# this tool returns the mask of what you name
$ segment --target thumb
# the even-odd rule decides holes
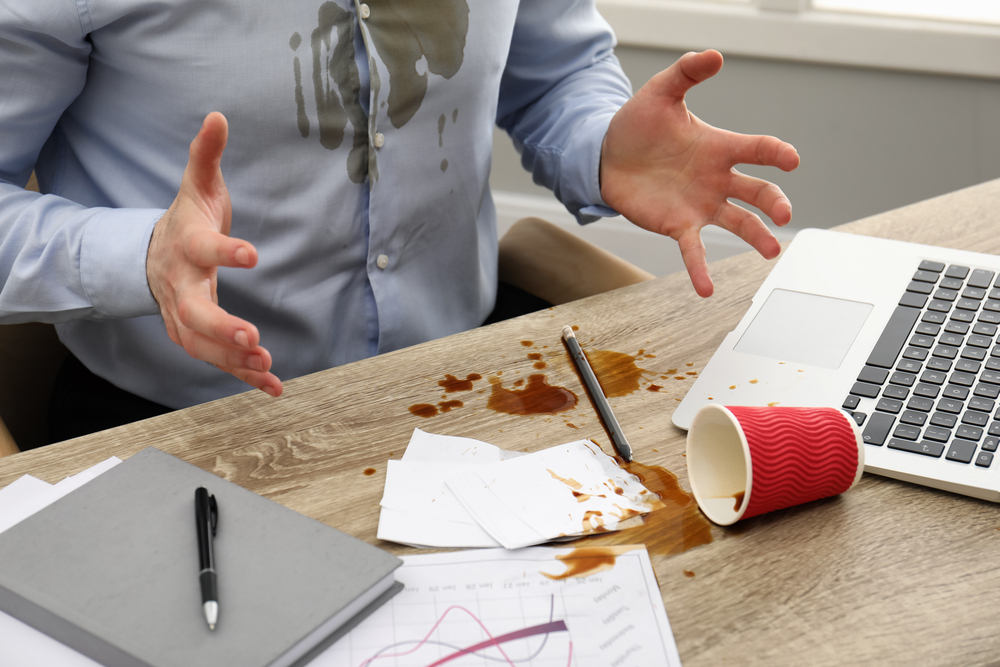
[[[674,98],[683,98],[692,87],[713,76],[721,70],[723,63],[723,57],[718,51],[708,50],[700,53],[689,52],[684,55],[668,68],[655,76],[650,81],[656,94],[662,96]]]
[[[228,139],[228,124],[224,115],[218,112],[211,112],[205,119],[199,132],[190,145],[189,158],[184,178],[199,191],[205,194],[214,194],[221,185],[220,161]]]

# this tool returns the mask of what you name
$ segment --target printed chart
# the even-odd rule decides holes
[[[569,667],[661,665],[681,665],[646,552],[641,548],[598,559],[572,561],[572,549],[531,548],[513,551],[495,549],[404,557],[406,564],[397,571],[397,579],[406,585],[403,591],[315,660],[315,667],[482,667]],[[564,576],[571,570],[580,576]]]

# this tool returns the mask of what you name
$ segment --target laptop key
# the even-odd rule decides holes
[[[915,360],[901,359],[899,363],[895,366],[897,371],[911,373],[917,373],[922,369],[922,364]]]
[[[934,357],[927,361],[927,368],[932,370],[949,371],[952,366],[952,361],[938,357]]]
[[[951,428],[955,426],[957,422],[957,415],[940,412],[935,412],[932,416],[930,421],[931,425],[946,428]]]
[[[979,383],[973,392],[975,396],[984,398],[997,399],[1000,394],[1000,386],[991,384]]]
[[[905,399],[910,391],[905,387],[897,385],[892,385],[890,384],[883,389],[882,395],[884,398],[901,399]]]
[[[982,373],[979,379],[983,382],[994,384],[1000,384],[1000,372],[993,371],[987,370]]]
[[[939,458],[944,450],[944,445],[934,442],[927,441],[915,442],[899,439],[889,439],[888,448],[900,450]]]
[[[861,399],[857,396],[848,396],[845,400],[842,405],[843,408],[849,410],[853,410],[858,407]]]
[[[956,362],[955,366],[956,370],[974,374],[979,372],[982,365],[979,361],[966,359],[961,359]]]
[[[888,376],[890,370],[869,366],[865,366],[857,378],[857,381],[880,385],[884,383]]]
[[[925,311],[921,317],[921,320],[925,322],[941,324],[947,321],[947,316],[945,313],[929,311]]]
[[[933,293],[933,299],[942,301],[953,302],[958,298],[958,291],[940,288]],[[932,301],[932,309],[934,301]]]
[[[874,412],[870,418],[868,424],[863,433],[863,441],[867,444],[877,445],[879,446],[883,445],[895,421],[895,417],[886,413]]]
[[[977,361],[981,361],[985,359],[988,351],[982,348],[971,347],[967,347],[962,350],[961,358],[965,359],[969,359]]]
[[[941,331],[941,326],[936,324],[920,322],[916,325],[915,332],[936,337]]]
[[[923,348],[931,348],[935,342],[935,337],[923,334],[914,334],[910,339],[908,345]]]
[[[888,398],[881,398],[876,405],[876,410],[882,412],[897,414],[903,409],[903,402],[899,400]]]
[[[939,277],[938,273],[922,269],[918,269],[913,275],[912,280],[931,284],[936,283]]]
[[[947,324],[945,325],[944,330],[949,333],[958,333],[956,334],[964,335],[968,333],[970,326],[968,323],[953,320],[949,320]]]
[[[904,358],[922,361],[927,358],[928,353],[926,349],[911,347],[907,347],[902,354]],[[872,361],[869,358],[869,363]]]
[[[920,377],[920,381],[936,385],[943,385],[947,379],[947,373],[942,371],[926,370]]]
[[[946,278],[941,281],[940,286],[946,289],[959,290],[963,288],[964,284],[963,279],[951,278]]]
[[[945,300],[933,299],[927,306],[928,310],[943,313],[948,313],[951,309],[951,303]]]
[[[935,273],[939,273],[945,269],[945,263],[929,260],[922,260],[918,267],[920,271],[927,271]]]
[[[951,431],[948,429],[932,426],[928,426],[925,432],[924,437],[929,440],[940,442],[947,442],[951,437]]]
[[[965,439],[972,441],[977,441],[983,436],[983,429],[978,427],[966,425],[963,424],[959,426],[956,432],[956,436]]]
[[[979,427],[984,427],[990,422],[990,415],[986,412],[980,412],[971,410],[964,413],[961,420],[963,424]],[[977,438],[969,438],[978,440],[978,436]],[[979,434],[981,437],[982,433]]]
[[[949,381],[950,383],[966,387],[970,387],[976,382],[976,376],[972,374],[956,371],[950,376]]]
[[[984,335],[974,334],[969,336],[968,343],[971,346],[982,348],[990,348],[993,344],[993,337]]]
[[[956,308],[964,310],[973,311],[978,310],[981,303],[977,300],[965,298],[960,298],[956,303]]]
[[[977,333],[986,336],[997,336],[997,325],[993,324],[988,324],[985,322],[977,322],[976,326],[972,327],[972,333]]]
[[[918,383],[913,390],[914,395],[929,398],[935,398],[938,396],[940,388],[938,386],[922,383]]]
[[[906,291],[900,299],[897,305],[913,308],[922,308],[926,303],[928,297],[922,294],[911,291]]]
[[[963,463],[969,463],[973,458],[977,448],[976,443],[965,440],[955,439],[952,442],[948,452],[945,457],[946,459]]]
[[[949,319],[965,323],[971,323],[975,321],[975,312],[966,310],[956,310],[950,314]]]
[[[950,384],[945,386],[942,392],[942,396],[956,399],[964,401],[969,396],[969,388]]]
[[[1000,300],[988,300],[984,305],[984,309],[990,311],[1000,311]]]
[[[909,440],[917,440],[920,435],[920,428],[918,427],[903,424],[899,424],[892,433],[893,438],[901,438]]]
[[[914,396],[911,397],[906,406],[909,409],[924,412],[930,412],[933,408],[934,404],[931,399]]]
[[[970,286],[963,290],[961,296],[966,299],[972,299],[980,301],[986,296],[986,289],[974,286]]]
[[[964,402],[958,400],[947,398],[942,398],[937,405],[937,410],[941,412],[945,412],[953,414],[960,414],[964,408]]]
[[[987,433],[990,436],[1000,436],[1000,422],[992,421]]]
[[[974,269],[968,280],[969,285],[976,288],[989,288],[994,278],[994,272],[982,269]]]
[[[991,412],[995,406],[995,401],[983,398],[973,397],[969,402],[969,408],[972,410],[981,411],[987,413]]]
[[[907,409],[903,411],[899,418],[901,423],[917,426],[923,426],[926,421],[927,417],[926,413],[916,411]]]
[[[912,373],[897,372],[893,373],[889,379],[890,384],[900,385],[908,387],[912,386],[916,380],[916,375]]]
[[[966,336],[954,333],[946,333],[939,338],[939,342],[944,345],[958,347],[962,346]]]
[[[978,317],[978,321],[993,324],[1000,324],[1000,312],[998,312],[983,310],[985,311],[980,312]]]
[[[933,356],[950,359],[954,359],[958,356],[959,348],[947,345],[937,345],[934,349],[932,353]]]
[[[1000,358],[994,357],[991,352],[992,358],[986,360],[986,368],[995,371],[1000,370]]]
[[[856,422],[859,427],[863,425],[866,419],[867,415],[865,412],[856,411],[851,413],[852,417],[854,418]]]
[[[897,306],[869,356],[867,364],[883,368],[892,368],[917,320],[920,315],[920,310],[904,306]]]
[[[989,436],[983,441],[982,448],[984,451],[993,452],[997,450],[998,444],[1000,444],[1000,437]]]
[[[989,452],[983,451],[976,457],[976,465],[982,467],[988,468],[991,464],[993,459],[993,454]]]
[[[944,275],[949,278],[954,278],[964,280],[968,274],[970,269],[967,267],[959,265],[950,265]]]
[[[870,398],[876,398],[880,392],[880,386],[862,382],[856,382],[851,389],[850,394]]]

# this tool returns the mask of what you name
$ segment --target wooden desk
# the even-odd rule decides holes
[[[635,364],[648,371],[640,389],[611,401],[639,460],[677,472],[685,489],[684,433],[672,426],[669,417],[691,381],[673,379],[701,369],[726,333],[734,327],[772,264],[750,254],[713,264],[717,295],[703,301],[694,294],[685,275],[675,275],[288,382],[281,400],[253,392],[0,460],[0,487],[29,472],[52,483],[115,454],[123,458],[151,444],[326,523],[374,543],[387,458],[399,458],[414,427],[438,433],[475,437],[509,449],[535,450],[587,436],[609,444],[559,339],[563,324],[576,325],[585,348],[640,355]],[[735,529],[711,528],[714,542],[672,555],[653,552],[653,562],[683,662],[687,667],[733,665],[986,665],[1000,662],[1000,508],[993,504],[865,474],[859,486],[844,496],[748,520]],[[841,230],[1000,254],[1000,180],[847,225]],[[536,372],[581,397],[575,408],[562,414],[530,417],[500,414],[487,407],[493,380],[506,388]],[[426,419],[411,414],[408,407],[458,399],[464,405]],[[482,375],[470,391],[445,394],[438,384],[448,373],[464,380],[470,374]],[[528,354],[539,354],[547,366],[539,371]],[[407,548],[378,543],[396,554]],[[650,381],[663,389],[648,391]]]

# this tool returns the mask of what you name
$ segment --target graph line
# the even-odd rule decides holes
[[[456,648],[455,652],[439,660],[426,667],[436,667],[468,654],[472,654],[476,651],[495,646],[510,667],[516,667],[515,662],[504,651],[500,644],[518,639],[544,634],[547,638],[551,632],[569,631],[564,621],[551,621],[555,599],[553,597],[550,606],[550,622],[514,631],[498,637],[494,637],[479,618],[468,609],[460,605],[452,605],[444,611],[424,637],[408,650],[394,653],[384,653],[385,649],[381,650],[373,656],[361,663],[360,667],[369,667],[376,659],[407,656],[415,652],[428,643],[439,643],[429,640],[431,636],[449,614],[454,610],[464,612],[478,624],[488,639],[470,647],[464,648],[450,647]],[[569,661],[572,662],[572,640],[569,644]]]

